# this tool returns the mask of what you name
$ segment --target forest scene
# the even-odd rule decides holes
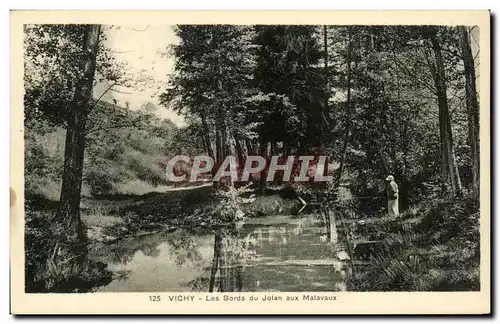
[[[104,25],[24,25],[24,83],[25,291],[31,293],[149,292],[350,291],[480,291],[479,41],[480,31],[477,26],[201,25],[125,26]],[[264,169],[244,182],[223,177],[219,182],[203,176],[194,181],[174,182],[165,174],[169,160],[178,155],[210,157],[219,167],[229,155],[242,160],[250,156],[277,157],[281,164],[290,156],[326,156],[323,172],[331,181],[285,181],[283,170],[271,181]],[[192,163],[177,164],[176,172],[190,176]]]

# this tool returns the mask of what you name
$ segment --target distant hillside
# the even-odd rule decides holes
[[[141,109],[135,111],[101,101],[92,113],[88,126],[87,141],[93,145],[88,145],[85,153],[83,195],[106,194],[144,194],[159,185],[165,185],[167,181],[161,164],[170,156],[175,154],[175,149],[178,144],[179,130],[171,121],[159,119],[151,113],[151,107],[146,106]],[[38,196],[51,200],[58,200],[60,192],[60,176],[63,164],[65,129],[57,126],[53,126],[37,121],[25,125],[26,136],[25,151],[26,157],[25,174],[26,192],[27,198]]]

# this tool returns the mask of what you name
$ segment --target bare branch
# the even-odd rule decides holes
[[[424,86],[433,93],[436,94],[436,90],[424,81],[422,80],[408,69],[402,66],[398,61],[396,57],[396,54],[393,48],[393,60],[395,64],[399,69],[407,74],[415,80]]]
[[[447,95],[447,96],[449,99],[453,99],[457,97],[458,97],[458,93],[459,93],[461,89],[459,88],[455,88],[455,89],[454,93],[450,96]]]
[[[116,82],[115,82],[109,86],[100,96],[96,101],[94,105],[91,108],[91,110],[93,110],[97,104],[103,97],[108,91],[110,91],[113,86],[118,85],[120,85]]]
[[[110,89],[110,91],[122,94],[132,94],[132,92],[127,92],[114,89]]]
[[[471,32],[470,35],[470,36],[474,41],[478,47],[479,49],[480,47],[480,46],[479,42],[476,38]],[[472,32],[472,29],[471,30]]]
[[[140,30],[141,29],[137,29],[131,28],[131,30],[138,32],[143,32],[147,30],[150,26],[151,25],[147,25],[144,29]]]
[[[475,61],[478,56],[479,56],[480,52],[480,50],[478,50],[478,51],[474,57],[473,60]]]
[[[135,50],[121,51],[116,51],[112,50],[109,52],[113,53],[122,54],[135,52]]]
[[[467,96],[463,96],[461,100],[459,101],[455,107],[451,109],[450,114],[449,112],[450,118],[451,118],[456,110],[459,108],[466,97]]]

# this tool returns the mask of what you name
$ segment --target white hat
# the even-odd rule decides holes
[[[390,175],[384,180],[389,181],[394,181],[394,177],[391,175]]]

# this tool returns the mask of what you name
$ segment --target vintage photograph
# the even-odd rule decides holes
[[[157,293],[213,293],[213,298],[229,292],[264,292],[269,294],[283,292],[306,292],[312,301],[322,292],[481,292],[481,215],[484,205],[480,204],[482,170],[480,145],[481,55],[481,26],[472,25],[198,24],[149,23],[145,18],[142,24],[31,23],[22,25],[22,92],[24,152],[24,294],[64,293],[104,294],[128,292]]]

